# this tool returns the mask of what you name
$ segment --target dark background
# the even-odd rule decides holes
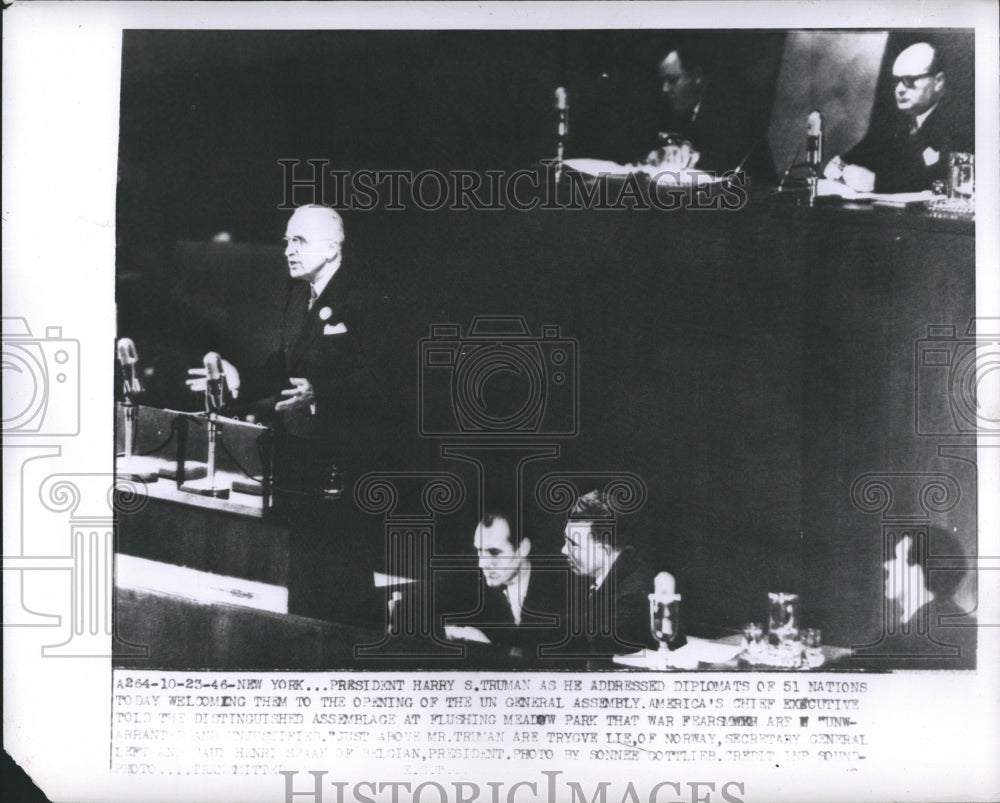
[[[388,456],[376,469],[456,470],[474,488],[475,477],[463,464],[439,458],[440,440],[417,436],[418,342],[435,322],[469,325],[475,315],[522,314],[534,332],[551,323],[578,343],[581,433],[559,442],[562,457],[531,466],[528,481],[547,471],[634,472],[645,480],[650,497],[641,511],[621,524],[655,563],[676,573],[694,619],[717,629],[764,617],[767,590],[804,592],[810,619],[833,643],[852,643],[877,624],[882,586],[878,520],[851,507],[849,485],[863,471],[949,471],[971,490],[952,519],[974,549],[974,469],[940,459],[936,443],[914,437],[912,347],[931,322],[965,323],[974,312],[972,230],[930,226],[865,210],[813,211],[760,204],[735,213],[513,212],[346,212],[345,269],[362,278],[377,311],[379,370],[395,408],[384,429]],[[148,403],[191,409],[182,376],[212,348],[243,367],[275,345],[286,271],[278,242],[284,230],[281,159],[328,158],[337,169],[518,169],[554,154],[552,92],[560,84],[571,92],[570,154],[629,160],[647,153],[663,108],[655,69],[674,37],[664,32],[296,32],[130,31],[124,36],[118,232],[119,331],[136,339],[144,365],[154,369]],[[768,109],[781,60],[782,31],[704,34],[731,74]],[[952,56],[955,93],[971,88],[971,36],[936,33]],[[892,112],[887,74],[897,51],[925,34],[890,35],[874,109],[857,111],[878,118]],[[444,548],[467,546],[476,514],[469,508],[440,522]],[[535,515],[536,542],[558,549],[562,526],[559,517]],[[231,233],[233,243],[208,243],[219,230]]]
[[[123,43],[120,225],[165,240],[204,239],[223,229],[241,241],[272,242],[282,235],[286,215],[274,213],[282,198],[282,175],[277,159],[329,158],[337,169],[514,169],[531,166],[554,155],[553,91],[563,85],[570,92],[571,136],[568,154],[630,161],[645,156],[656,143],[657,122],[665,113],[656,67],[677,36],[652,31],[369,32],[127,31]],[[768,108],[780,59],[783,32],[704,33],[697,39],[718,54],[722,76],[737,79]],[[120,241],[127,251],[130,237]]]

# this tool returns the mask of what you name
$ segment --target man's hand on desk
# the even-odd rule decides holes
[[[491,643],[490,639],[478,628],[466,626],[449,626],[444,627],[445,638],[452,640],[478,642],[487,644]]]
[[[275,405],[275,411],[282,411],[307,406],[312,407],[316,400],[314,389],[308,379],[301,377],[290,377],[292,387],[281,391],[279,395],[286,397]]]
[[[222,358],[221,363],[229,391],[233,399],[238,397],[241,381],[239,372],[231,363]],[[207,385],[207,372],[204,367],[188,369],[189,378],[184,382],[192,392],[205,392]]]
[[[683,170],[695,167],[700,157],[700,153],[692,148],[689,142],[684,142],[680,144],[670,144],[654,150],[648,154],[643,164],[649,167],[653,167],[665,170]]]
[[[862,166],[844,163],[838,155],[829,161],[824,169],[824,176],[829,179],[840,181],[848,187],[858,192],[873,192],[875,184],[875,173]]]

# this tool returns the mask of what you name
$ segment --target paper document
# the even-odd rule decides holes
[[[868,200],[878,203],[900,206],[904,206],[913,203],[920,203],[934,200],[936,196],[930,189],[918,192],[892,193],[858,192],[840,181],[824,178],[819,178],[817,185],[817,195],[821,197],[839,197],[849,200]]]

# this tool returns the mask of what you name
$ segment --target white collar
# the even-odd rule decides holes
[[[505,593],[510,604],[515,623],[519,625],[521,621],[521,615],[530,580],[531,570],[530,564],[526,560],[524,565],[505,587]]]
[[[321,296],[326,287],[341,265],[339,259],[326,265],[311,284],[317,299]]]
[[[935,110],[938,104],[936,104],[919,115],[915,116],[914,120],[916,124],[918,131],[922,126],[927,117]]]

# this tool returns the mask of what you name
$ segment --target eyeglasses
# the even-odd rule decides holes
[[[930,77],[937,73],[926,73],[915,75],[907,75],[893,76],[895,86],[902,84],[907,90],[915,88],[916,81],[923,78]]]

